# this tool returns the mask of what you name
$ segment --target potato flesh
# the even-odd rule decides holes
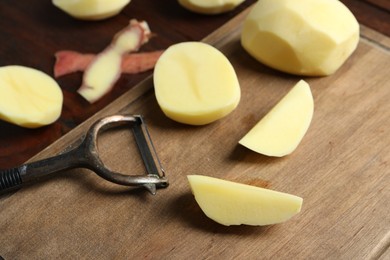
[[[217,14],[227,12],[234,9],[236,7],[243,2],[245,1],[243,0],[178,0],[179,3],[184,7],[189,10],[197,13],[206,14]]]
[[[13,65],[9,66],[0,67],[0,118],[6,121],[23,127],[34,128],[50,124],[57,120],[61,113],[63,101],[63,95],[61,90],[56,81],[46,74],[35,69]]]
[[[70,15],[76,18],[88,20],[96,20],[105,19],[115,15],[119,13],[126,5],[130,3],[130,0],[52,0],[53,4]]]
[[[297,196],[272,190],[262,188],[233,182],[201,175],[189,175],[188,180],[196,201],[206,216],[219,223],[226,226],[243,224],[250,225],[256,225],[260,226],[280,223],[289,219],[301,211],[303,199]]]
[[[289,154],[293,152],[299,144],[307,131],[310,125],[312,119],[314,108],[313,98],[309,86],[305,81],[301,80],[291,89],[289,93],[279,101],[272,110],[263,117],[239,142],[242,145],[252,150],[265,155],[281,157]]]
[[[167,117],[179,122],[194,125],[201,125],[210,123],[225,116],[235,109],[239,102],[240,98],[240,89],[238,80],[235,71],[228,59],[219,51],[213,47],[207,44],[199,42],[186,42],[173,45],[166,50],[157,62],[154,71],[154,82],[156,98],[160,107]]]
[[[359,39],[359,25],[352,13],[338,0],[260,0],[255,5],[244,22],[241,38],[242,45],[247,52],[262,63],[274,68],[291,74],[317,76],[329,75],[335,72],[356,49]]]

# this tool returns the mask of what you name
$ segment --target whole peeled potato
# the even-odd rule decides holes
[[[193,12],[203,14],[210,14],[208,15],[224,13],[232,10],[245,1],[243,0],[178,0],[179,4],[185,8]]]
[[[347,7],[337,0],[259,0],[254,6],[244,21],[241,37],[242,46],[252,56],[259,61],[275,69],[292,74],[314,76],[323,76],[332,74],[339,68],[356,49],[359,39],[359,24]]]
[[[52,3],[57,7],[73,17],[78,19],[85,20],[100,20],[108,18],[117,15],[124,7],[130,3],[130,0],[52,0]]]

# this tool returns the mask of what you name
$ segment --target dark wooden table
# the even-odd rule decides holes
[[[248,0],[234,11],[225,14],[213,16],[200,15],[189,12],[178,5],[176,0],[155,1],[151,0],[134,0],[125,8],[121,14],[106,20],[95,22],[79,21],[70,17],[52,5],[50,1],[43,1],[35,0],[23,1],[3,0],[0,6],[0,66],[11,65],[20,65],[33,67],[53,76],[54,52],[65,49],[96,53],[100,51],[110,42],[113,35],[127,24],[129,19],[134,18],[147,21],[156,36],[141,49],[145,51],[151,51],[166,48],[176,42],[195,40],[200,40],[225,23],[254,2],[256,0]],[[0,169],[11,167],[21,164],[68,132],[120,96],[135,85],[150,75],[151,71],[135,75],[123,75],[109,94],[99,101],[91,105],[80,97],[76,92],[81,83],[81,72],[59,78],[58,82],[62,88],[64,95],[63,111],[59,120],[51,125],[35,129],[26,129],[4,122],[0,121]],[[360,23],[384,34],[390,36],[390,5],[388,0],[368,0],[364,1],[350,0],[342,0],[356,16]]]

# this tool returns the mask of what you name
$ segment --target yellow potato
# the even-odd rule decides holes
[[[189,175],[188,180],[196,201],[204,213],[211,219],[223,225],[238,225],[242,224],[259,226],[275,224],[283,222],[289,219],[301,211],[303,199],[297,196],[272,190],[233,182],[205,176],[197,175]]]
[[[185,42],[173,45],[166,50],[159,59],[156,64],[154,72],[154,84],[156,97],[159,105],[166,116],[178,122],[194,125],[202,125],[210,123],[225,116],[234,110],[238,105],[240,98],[240,86],[235,71],[228,59],[218,50],[210,45],[199,42]]]
[[[34,128],[50,124],[57,120],[61,113],[63,101],[63,95],[61,90],[56,81],[46,74],[35,69],[21,66],[5,66],[0,68],[0,119],[23,127]]]
[[[185,8],[193,12],[204,14],[218,14],[226,12],[232,10],[246,0],[178,0],[179,3]]]
[[[259,121],[239,142],[242,145],[252,150],[265,155],[281,157],[289,154],[293,152],[301,141],[308,129],[312,119],[314,108],[313,98],[310,89],[310,87],[305,81],[301,80],[293,87],[287,95],[280,100],[278,104]]]
[[[359,25],[353,14],[339,0],[259,0],[248,15],[244,22],[241,37],[242,46],[252,56],[259,61],[275,69],[292,74],[316,76],[323,76],[332,74],[339,68],[356,49],[359,39]]]
[[[117,15],[126,5],[130,3],[130,0],[52,0],[52,3],[57,7],[72,16],[79,19],[86,20],[99,20],[108,18]]]

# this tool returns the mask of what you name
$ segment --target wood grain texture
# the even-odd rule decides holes
[[[167,189],[159,190],[155,197],[144,191],[117,186],[106,182],[89,171],[81,169],[63,172],[0,199],[0,254],[7,259],[85,258],[90,259],[319,259],[385,259],[389,255],[390,233],[389,183],[390,137],[387,132],[390,127],[390,54],[387,49],[373,43],[375,32],[365,29],[369,36],[362,38],[356,51],[343,67],[332,76],[319,78],[304,78],[311,85],[315,104],[314,118],[308,132],[294,153],[284,158],[271,158],[257,154],[238,145],[238,141],[300,78],[277,72],[258,63],[243,50],[239,42],[239,34],[244,12],[204,40],[218,48],[229,58],[237,72],[242,90],[242,99],[237,109],[230,115],[215,123],[200,127],[186,126],[167,119],[159,109],[154,96],[152,79],[148,78],[133,88],[38,155],[33,160],[56,154],[79,138],[92,122],[100,117],[116,113],[135,113],[144,115],[157,150],[171,184]],[[286,223],[263,227],[238,226],[227,227],[217,224],[205,217],[193,199],[186,178],[186,174],[202,174],[239,182],[262,186],[302,196],[304,200],[302,212]],[[123,130],[102,136],[101,152],[109,164],[117,170],[132,173],[129,169],[136,169],[129,148],[128,134]]]

